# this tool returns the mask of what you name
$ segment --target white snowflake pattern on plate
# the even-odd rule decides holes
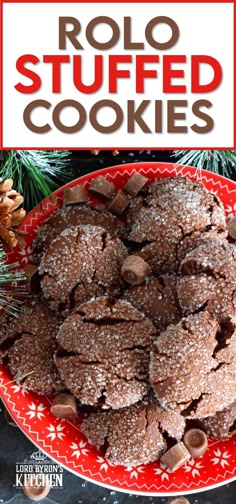
[[[32,402],[29,406],[28,404],[29,411],[25,414],[28,415],[30,419],[37,418],[40,420],[42,420],[42,418],[46,415],[42,412],[47,408],[42,404],[36,405],[36,404]]]
[[[77,444],[73,442],[71,446],[69,447],[73,450],[71,454],[72,457],[76,457],[77,459],[82,455],[88,456],[89,450],[84,447],[88,444],[87,443],[85,440],[85,442],[81,440],[79,443],[80,444]]]
[[[219,448],[217,450],[213,452],[215,456],[215,457],[210,460],[213,462],[213,465],[217,465],[218,463],[223,469],[225,466],[229,466],[230,464],[228,460],[231,456],[227,451],[222,452]]]
[[[130,466],[125,469],[125,471],[126,471],[130,473],[130,479],[135,478],[133,479],[138,479],[140,473],[143,473],[145,468],[143,466],[133,467],[135,466]]]
[[[47,428],[50,432],[46,437],[51,439],[53,441],[57,438],[61,440],[65,437],[65,433],[61,432],[63,431],[65,427],[60,424],[56,425],[49,424],[51,425],[48,427]]]
[[[195,478],[196,476],[200,476],[200,472],[199,469],[201,469],[204,467],[201,462],[199,462],[194,459],[190,459],[184,466],[185,472],[187,472],[191,473],[192,477]]]
[[[19,255],[22,256],[21,262],[23,266],[24,265],[25,265],[32,261],[33,261],[33,248],[31,246],[27,246],[19,251]]]
[[[13,389],[13,392],[14,394],[19,392],[20,393],[24,396],[27,394],[29,394],[29,391],[26,389],[25,384],[23,384],[21,385],[19,381],[16,381],[14,385],[11,386],[11,389]]]
[[[225,210],[227,214],[228,219],[230,217],[236,216],[236,203],[231,205],[226,205]]]
[[[160,467],[158,468],[154,468],[154,471],[155,475],[159,475],[161,478],[162,483],[165,480],[169,481],[169,475],[171,472],[171,470],[166,466],[162,463],[160,461]]]
[[[96,458],[96,461],[99,465],[100,463],[100,470],[102,470],[106,472],[108,471],[109,467],[113,467],[114,466],[109,460],[109,462],[105,459],[102,457],[100,456]]]

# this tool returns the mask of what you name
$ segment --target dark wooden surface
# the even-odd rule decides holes
[[[0,413],[0,503],[22,504],[26,504],[32,501],[24,497],[21,491],[14,488],[16,465],[17,461],[23,462],[26,459],[35,451],[35,447],[31,443],[18,428],[11,427],[5,421],[2,407]],[[46,504],[54,503],[63,504],[127,504],[131,503],[144,504],[167,504],[168,499],[164,498],[134,496],[99,487],[67,472],[68,471],[64,471],[64,478],[63,489],[51,490],[50,494],[41,503]],[[70,179],[78,177],[92,171],[105,167],[126,162],[147,161],[174,161],[170,156],[169,151],[122,151],[117,156],[113,156],[111,152],[101,151],[98,156],[93,156],[89,151],[77,151],[72,154],[71,167],[68,171],[68,175]],[[186,496],[189,500],[190,504],[236,504],[236,481],[220,488],[197,494]],[[231,177],[236,179],[236,169]]]

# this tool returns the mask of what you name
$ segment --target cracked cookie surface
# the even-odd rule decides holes
[[[205,189],[203,184],[180,177],[162,179],[153,183],[148,189],[148,193],[146,197],[139,196],[133,200],[127,213],[127,220],[129,231],[128,237],[130,241],[139,244],[139,255],[148,262],[152,269],[157,275],[166,273],[177,272],[179,264],[178,251],[185,237],[192,237],[193,243],[196,237],[195,232],[217,232],[221,237],[226,237],[226,224],[223,206],[217,197]],[[190,238],[187,246],[191,247]]]
[[[220,439],[222,440],[231,438],[236,432],[236,401],[227,408],[220,412],[218,412],[214,415],[206,418],[200,419],[198,422],[200,426],[207,434],[209,436],[215,439]]]
[[[75,310],[71,314],[64,322],[59,330],[57,340],[61,349],[56,358],[56,364],[60,374],[68,389],[84,404],[117,409],[134,403],[143,398],[150,388],[148,379],[149,351],[157,335],[155,327],[144,315],[127,302],[119,300],[112,303],[106,298],[100,298],[82,305]]]
[[[90,443],[103,453],[106,458],[116,465],[120,464],[129,466],[134,465],[146,464],[159,459],[167,447],[164,432],[177,440],[181,439],[184,431],[185,423],[178,413],[165,411],[156,404],[151,402],[147,403],[143,402],[118,411],[100,412],[91,413],[88,417],[84,419],[81,426],[81,430],[88,439]]]
[[[23,307],[18,317],[10,320],[5,328],[4,339],[1,343],[7,347],[4,356],[7,361],[8,366],[14,378],[20,377],[28,373],[32,373],[24,379],[24,387],[33,391],[39,394],[49,394],[55,391],[59,391],[64,388],[58,372],[54,363],[53,356],[57,348],[56,338],[56,334],[60,324],[60,320],[56,317],[48,309],[37,297]]]
[[[236,315],[236,247],[225,241],[221,241],[211,237],[208,241],[205,240],[197,247],[188,253],[182,262],[180,268],[180,276],[177,281],[177,289],[179,302],[181,307],[186,314],[195,312],[200,309],[206,308],[211,315],[221,320],[228,316],[232,316]]]
[[[153,276],[145,281],[142,285],[131,287],[124,292],[122,298],[130,302],[138,309],[144,313],[154,324],[159,332],[165,330],[169,324],[177,323],[181,319],[182,313],[179,303],[177,293],[177,277],[164,275],[158,278]]]
[[[72,205],[65,208],[64,207],[52,214],[39,228],[37,232],[37,235],[34,241],[34,254],[37,261],[38,262],[43,253],[46,251],[54,239],[63,231],[69,227],[83,225],[102,226],[112,237],[123,237],[124,233],[124,227],[118,219],[113,215],[105,210],[99,210],[85,205],[81,206]]]
[[[236,379],[236,335],[235,320],[228,320],[226,324],[221,325],[206,312],[200,313],[183,319],[176,326],[170,325],[158,338],[155,344],[155,349],[151,352],[150,367],[150,379],[154,391],[162,406],[179,411],[186,417],[207,417],[228,407],[236,397],[235,383]]]
[[[102,227],[92,226],[88,226],[69,227],[61,233],[51,244],[43,258],[40,265],[39,272],[41,279],[41,286],[45,297],[48,301],[51,308],[55,310],[65,311],[74,307],[88,300],[94,296],[100,296],[106,294],[117,296],[119,294],[122,283],[120,272],[121,266],[127,254],[127,250],[119,238],[112,238]]]

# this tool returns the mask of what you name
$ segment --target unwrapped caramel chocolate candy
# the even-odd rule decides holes
[[[236,217],[231,217],[227,224],[228,233],[231,238],[235,240],[236,240]]]
[[[63,194],[63,203],[65,206],[82,203],[87,203],[88,201],[88,197],[87,192],[83,186],[79,185],[72,187],[65,190]]]
[[[148,180],[148,178],[144,176],[137,172],[135,172],[130,178],[126,184],[124,188],[124,191],[131,196],[134,197],[141,191],[147,182]]]
[[[115,190],[114,184],[108,181],[105,177],[101,176],[99,176],[92,181],[90,185],[89,190],[97,196],[99,197],[103,197],[109,199],[113,197]]]
[[[39,501],[45,498],[49,494],[50,488],[48,484],[47,483],[46,477],[47,475],[36,474],[36,475],[31,474],[28,478],[27,482],[23,489],[24,495],[31,499],[35,501]]]
[[[74,420],[77,416],[77,412],[76,401],[75,397],[71,394],[66,393],[62,393],[58,395],[54,399],[53,403],[50,408],[50,412],[55,416],[59,418],[65,419],[69,419]]]
[[[125,210],[128,207],[129,203],[130,200],[122,190],[118,190],[115,196],[111,202],[108,206],[107,209],[111,212],[117,215],[121,215]]]
[[[207,451],[208,445],[208,440],[207,436],[204,431],[201,430],[201,429],[193,428],[189,430],[184,434],[183,441],[187,449],[190,453],[193,458],[200,457]]]
[[[126,282],[132,285],[139,285],[143,283],[146,277],[150,274],[151,270],[148,264],[141,257],[133,255],[129,255],[125,260],[121,268],[121,275]]]
[[[190,453],[185,446],[183,442],[180,442],[176,444],[166,452],[164,454],[161,458],[161,462],[169,468],[171,472],[173,472],[180,468],[191,458],[191,454]]]
[[[96,149],[90,151],[92,155],[96,155],[97,156],[99,154],[100,150]]]

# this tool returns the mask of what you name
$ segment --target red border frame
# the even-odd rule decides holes
[[[65,3],[65,0],[0,0],[0,150],[8,150],[27,149],[31,150],[40,149],[40,147],[28,147],[23,146],[7,147],[3,147],[3,86],[2,82],[3,78],[3,3]],[[208,147],[208,149],[215,150],[232,150],[236,149],[236,77],[235,79],[236,68],[236,0],[207,0],[208,3],[228,3],[233,4],[234,10],[234,45],[233,49],[234,67],[234,95],[233,99],[234,119],[234,130],[233,134],[234,142],[234,147]],[[161,148],[159,147],[155,148],[146,146],[144,147],[121,147],[116,146],[112,147],[98,147],[102,150],[116,150],[114,149],[125,150],[129,149],[136,150],[150,149],[153,150],[174,150],[177,148],[172,146]],[[128,1],[131,3],[143,3],[143,0],[114,0],[111,2],[108,0],[70,0],[71,3],[97,3],[102,2],[109,3],[125,3]],[[171,0],[170,2],[165,0],[148,0],[149,3],[206,3],[206,0]],[[84,147],[63,147],[59,149],[53,146],[51,147],[41,147],[44,150],[84,150]],[[86,150],[92,150],[99,148],[95,146],[86,147]],[[182,147],[178,147],[178,149],[188,150],[190,148]],[[194,147],[194,150],[201,150],[201,148]]]

